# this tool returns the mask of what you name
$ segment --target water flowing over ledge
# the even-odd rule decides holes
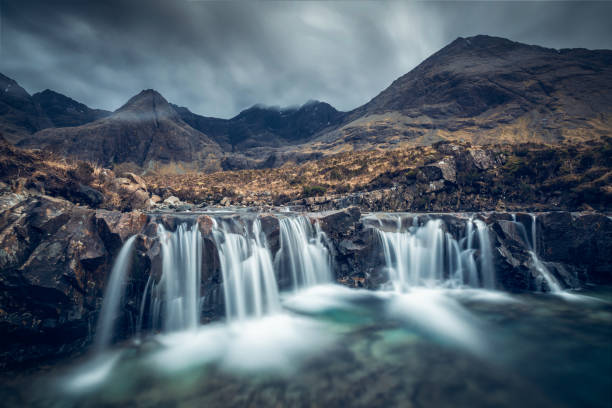
[[[138,301],[140,305],[136,331],[141,334],[197,329],[205,320],[207,310],[231,323],[280,313],[282,294],[336,281],[349,285],[408,292],[417,288],[516,290],[508,280],[508,271],[498,266],[510,263],[512,273],[519,271],[531,291],[565,293],[561,280],[568,271],[562,264],[544,262],[537,254],[536,247],[538,240],[536,215],[496,214],[408,214],[374,213],[356,217],[348,211],[309,215],[288,213],[258,215],[250,213],[224,211],[204,214],[161,215],[152,220],[156,233],[150,240],[148,253],[153,253],[151,271]],[[127,255],[134,242],[133,236],[124,246],[113,271],[105,299],[105,308],[99,320],[98,344],[106,344],[120,335],[111,333],[121,302],[125,300],[123,282],[129,266]],[[564,287],[571,289],[573,282],[570,275]],[[341,277],[345,270],[349,270],[349,279]]]
[[[556,292],[563,295],[592,284],[612,282],[610,259],[612,218],[596,213],[487,213],[457,214],[361,213],[357,208],[321,213],[296,213],[289,211],[270,213],[235,209],[199,212],[119,213],[72,208],[57,200],[39,199],[22,211],[33,216],[18,218],[13,226],[5,228],[5,242],[17,242],[22,246],[5,248],[8,257],[0,257],[4,270],[18,277],[2,281],[11,305],[0,318],[4,322],[6,346],[0,354],[0,365],[82,350],[91,343],[107,343],[101,349],[129,338],[145,339],[155,334],[199,330],[203,325],[216,321],[241,321],[275,314],[284,310],[283,299],[312,285],[330,282],[350,287],[385,290],[395,287],[405,294],[418,288],[442,288],[467,293],[468,288],[495,288],[495,292]],[[110,297],[111,270],[123,246],[128,254],[120,292]],[[115,298],[117,314],[110,313],[107,341],[96,328],[102,324],[101,306]],[[392,241],[385,259],[384,236],[396,238],[409,249],[394,251]],[[395,252],[420,267],[398,269]],[[29,231],[30,247],[18,240],[23,231]],[[227,274],[236,272],[236,287],[231,288]],[[242,298],[226,296],[226,288],[242,294]],[[236,242],[232,257],[227,250],[233,238]],[[481,244],[488,237],[490,250],[481,250]],[[124,244],[133,235],[132,247],[129,252]],[[252,269],[258,270],[260,278],[251,280]],[[532,251],[532,241],[537,242],[537,251]],[[535,218],[536,240],[532,237]],[[441,265],[440,272],[430,265]],[[26,345],[18,338],[29,338]],[[558,282],[560,291],[550,283]]]

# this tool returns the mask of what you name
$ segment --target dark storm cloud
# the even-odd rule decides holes
[[[171,101],[206,115],[228,117],[255,103],[284,106],[301,104],[309,99],[324,100],[343,110],[351,109],[367,101],[422,60],[457,37],[483,33],[550,47],[612,48],[611,3],[535,2],[420,2],[344,1],[340,2],[220,1],[56,1],[0,0],[1,23],[0,52],[0,71],[16,80],[31,93],[49,88],[68,95],[91,106],[114,110],[142,89],[155,88]]]

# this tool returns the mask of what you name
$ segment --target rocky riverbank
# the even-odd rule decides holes
[[[270,213],[241,212],[220,214],[123,212],[83,207],[62,199],[45,196],[4,195],[0,217],[0,335],[2,344],[1,365],[16,364],[31,360],[81,351],[91,342],[105,287],[113,262],[121,246],[130,235],[138,234],[126,291],[126,304],[120,325],[126,334],[133,332],[143,291],[149,277],[159,280],[161,273],[161,254],[157,229],[157,223],[172,231],[182,222],[197,222],[203,239],[202,260],[202,321],[208,321],[222,317],[224,309],[220,264],[212,233],[213,217],[259,217],[271,254],[276,253],[280,244],[278,215]],[[612,283],[612,266],[608,257],[612,250],[612,218],[599,213],[550,212],[537,214],[537,243],[541,260],[565,288],[578,289],[589,283]],[[379,288],[387,279],[379,241],[372,226],[371,216],[362,213],[357,206],[338,211],[305,214],[318,223],[326,234],[333,260],[336,282],[355,287]],[[486,223],[492,245],[498,288],[511,291],[528,291],[542,288],[542,283],[529,252],[529,245],[518,231],[510,213],[493,212],[473,214]],[[443,218],[445,231],[456,237],[464,235],[468,214],[403,214],[402,224],[422,223],[429,218]],[[533,218],[528,214],[518,213],[514,218],[530,230]],[[385,220],[376,222],[384,227]]]

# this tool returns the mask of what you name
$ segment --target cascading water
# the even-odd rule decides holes
[[[516,214],[512,214],[512,219],[523,236],[523,239],[529,247],[528,251],[532,260],[533,266],[545,282],[549,291],[557,293],[559,292],[563,292],[562,286],[553,274],[539,258],[537,248],[537,219],[535,214],[530,214],[531,220],[531,236],[528,240],[526,230],[523,224],[517,221]]]
[[[286,270],[291,277],[293,289],[309,287],[317,284],[328,283],[332,281],[332,277],[330,253],[324,243],[325,237],[318,223],[312,224],[308,218],[303,216],[287,217],[280,219],[280,249],[275,258],[277,269]]]
[[[386,231],[376,228],[382,247],[390,279],[396,291],[403,291],[414,286],[447,286],[456,287],[466,285],[472,287],[495,288],[495,280],[490,241],[486,224],[482,221],[469,219],[466,224],[466,236],[459,241],[443,229],[444,222],[440,219],[433,219],[420,226],[415,223],[406,231],[401,231],[401,216],[396,217],[396,231]]]
[[[243,234],[233,233],[230,225],[225,224],[231,221],[215,222],[213,233],[219,256],[223,278],[226,315],[227,320],[240,320],[250,317],[256,317],[275,312],[280,310],[280,301],[277,284],[270,252],[266,245],[265,236],[262,231],[259,219],[255,219],[252,224],[252,234],[245,227]]]
[[[150,292],[151,322],[152,328],[167,331],[194,329],[198,327],[200,318],[200,295],[202,252],[202,239],[197,223],[190,225],[183,223],[178,226],[175,232],[169,232],[159,223],[157,232],[162,250],[162,274],[159,282],[151,284]],[[143,312],[144,307],[140,307]]]
[[[97,325],[95,345],[97,351],[102,351],[109,346],[112,340],[115,322],[119,314],[119,307],[124,294],[127,274],[131,264],[131,256],[136,236],[132,236],[125,242],[118,255],[111,272],[110,279],[106,288],[103,303]]]

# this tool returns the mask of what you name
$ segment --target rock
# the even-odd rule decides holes
[[[443,178],[443,173],[440,167],[433,165],[423,166],[419,167],[419,175],[418,180],[425,182],[429,182],[439,180]]]
[[[170,196],[163,201],[163,204],[170,206],[175,206],[182,202],[180,200],[180,199],[175,196]]]
[[[355,229],[355,224],[359,221],[361,214],[360,209],[355,206],[345,208],[345,209],[313,216],[312,218],[319,221],[322,230],[327,234],[332,237],[338,238],[346,235]]]
[[[124,242],[127,238],[140,232],[147,225],[149,218],[146,214],[140,211],[134,211],[126,213],[121,213],[114,211],[100,210],[96,212],[96,218],[102,219],[106,224],[110,232],[119,236],[121,241]]]
[[[91,187],[79,183],[72,195],[76,201],[80,202],[84,204],[88,205],[93,208],[99,207],[99,205],[103,203],[104,199],[104,195],[99,191]]]
[[[612,254],[612,219],[602,214],[591,214],[587,213],[577,214],[566,212],[552,212],[543,214],[537,217],[538,247],[538,253],[543,260],[579,266],[588,271],[588,276],[584,277],[589,281],[596,283],[612,283],[612,260],[609,255]]]
[[[272,255],[274,256],[280,247],[280,225],[279,221],[277,217],[273,215],[262,215],[259,219],[261,224],[262,230],[266,236],[266,240],[270,249]]]
[[[145,181],[140,177],[133,173],[129,172],[125,173],[124,172],[121,176],[127,179],[132,183],[138,186],[138,188],[147,191],[147,187]]]
[[[130,220],[146,218],[144,214],[125,214],[79,207],[67,201],[43,196],[24,200],[8,211],[4,211],[0,216],[0,310],[0,336],[3,346],[0,352],[0,366],[79,350],[90,340],[107,277],[118,249],[122,243],[120,232]]]
[[[435,166],[441,170],[443,179],[449,182],[456,183],[456,172],[457,172],[455,159],[452,157],[447,157],[442,160],[436,163]]]
[[[155,194],[153,194],[150,199],[153,204],[157,204],[161,202],[162,200],[160,196]]]
[[[230,198],[228,197],[223,197],[219,204],[222,206],[229,206],[230,204]]]
[[[206,215],[200,215],[202,216],[198,216],[197,221],[199,229],[202,235],[202,236],[206,237],[211,235],[214,222],[212,218]]]
[[[476,148],[472,148],[468,150],[468,151],[473,163],[478,169],[482,170],[486,170],[491,168],[496,167],[497,163],[495,159],[491,154],[491,153],[482,149]]]

